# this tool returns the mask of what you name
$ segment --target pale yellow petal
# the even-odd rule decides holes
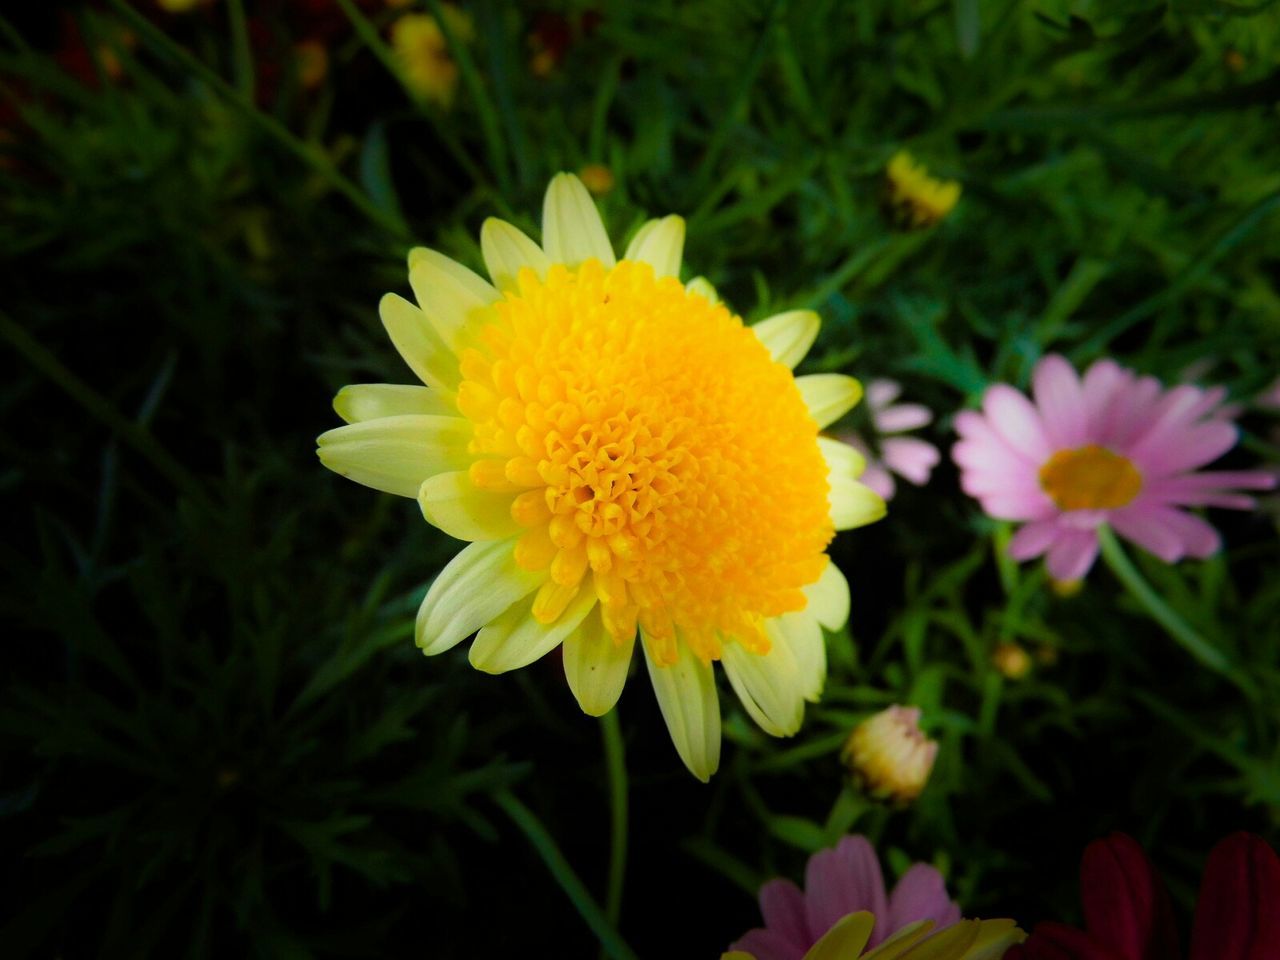
[[[860,911],[845,916],[836,922],[805,954],[803,960],[848,960],[859,957],[870,937],[875,921],[874,915],[866,911]]]
[[[981,929],[979,920],[963,920],[945,929],[915,943],[905,950],[896,952],[893,956],[900,957],[904,960],[967,960],[969,953],[976,945]]]
[[[809,375],[796,378],[796,383],[808,409],[820,428],[832,423],[858,403],[862,395],[862,385],[855,379],[846,375],[826,373]]]
[[[866,461],[864,455],[848,444],[826,437],[819,436],[818,441],[819,448],[827,464],[830,473],[844,476],[850,479],[856,479],[862,475],[866,467]]]
[[[493,282],[500,291],[517,290],[517,279],[521,269],[528,267],[541,279],[545,280],[551,263],[542,248],[520,230],[507,222],[494,218],[488,218],[481,227],[481,245],[482,255]]]
[[[380,316],[392,342],[408,365],[423,383],[451,397],[456,391],[461,379],[456,355],[417,307],[397,294],[385,294],[379,305]]]
[[[810,310],[794,310],[775,315],[753,325],[750,329],[769,351],[774,360],[792,369],[804,358],[817,336],[821,322],[818,314]]]
[[[879,495],[858,481],[834,473],[829,476],[830,489],[829,493],[830,515],[836,530],[845,530],[863,526],[883,518],[887,511],[885,502]]]
[[[817,582],[805,588],[804,592],[808,600],[808,605],[804,613],[811,614],[818,623],[832,631],[840,630],[847,621],[850,609],[850,593],[847,580],[834,561],[829,560],[827,565]]]
[[[581,709],[590,716],[603,716],[614,707],[625,685],[635,643],[634,632],[622,643],[616,643],[604,625],[598,607],[584,619],[576,631],[564,640],[563,657],[566,680]]]
[[[462,333],[469,320],[493,304],[499,297],[497,289],[468,269],[441,254],[425,248],[410,272],[410,283],[421,310],[443,341],[456,355],[462,346]]]
[[[447,534],[460,540],[477,541],[506,539],[520,533],[523,528],[512,518],[511,509],[514,494],[479,490],[474,486],[466,470],[438,474],[427,479],[421,484],[418,494],[419,505],[426,520]]]
[[[670,215],[663,218],[651,220],[643,225],[629,244],[623,259],[647,263],[653,267],[655,275],[659,277],[679,277],[685,234],[685,221],[680,216]]]
[[[460,418],[423,415],[400,415],[349,424],[327,431],[318,438],[318,456],[323,464],[340,475],[372,488],[403,496],[416,497],[420,486],[429,476],[465,467],[472,460],[467,448],[473,432],[470,422]]]
[[[896,960],[901,957],[931,932],[935,925],[935,921],[926,919],[914,922],[896,931],[874,949],[863,955],[862,960]]]
[[[428,655],[438,654],[451,648],[501,614],[517,601],[533,592],[545,579],[545,573],[525,571],[514,560],[515,540],[472,543],[459,553],[434,580],[418,612],[415,625],[415,642]]]
[[[614,267],[616,259],[606,231],[595,204],[586,188],[575,175],[561,172],[553,178],[548,188],[544,202],[543,221],[543,245],[550,261],[574,267],[591,258],[597,259],[607,268]]]
[[[722,663],[731,685],[749,715],[765,732],[778,737],[791,737],[799,728],[803,720],[804,699],[798,666],[789,646],[784,643],[773,643],[767,654],[752,653],[736,641],[728,641],[722,647]]]
[[[772,643],[786,646],[790,651],[796,665],[797,684],[800,695],[807,701],[816,702],[820,699],[825,683],[827,668],[825,638],[817,621],[807,610],[788,614],[766,621],[765,628]]]
[[[652,658],[647,637],[642,643],[650,676],[661,711],[677,751],[687,768],[701,781],[707,782],[718,767],[721,741],[720,709],[711,665],[700,660],[685,643],[678,643],[678,659],[673,665],[660,666]]]
[[[686,292],[701,296],[713,305],[720,303],[720,298],[714,286],[703,276],[699,276],[692,279],[686,286]]]
[[[545,655],[572,635],[596,604],[595,592],[584,586],[557,619],[552,624],[542,624],[532,616],[532,600],[526,598],[518,602],[502,615],[481,629],[469,651],[470,662],[476,668],[485,672],[496,674],[526,666]]]
[[[406,414],[415,414],[458,417],[456,405],[440,392],[423,386],[399,384],[353,384],[342,388],[334,398],[333,408],[347,424]]]

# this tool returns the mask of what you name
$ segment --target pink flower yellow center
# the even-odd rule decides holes
[[[1088,509],[1116,509],[1126,506],[1136,498],[1142,487],[1142,476],[1132,461],[1097,445],[1092,444],[1078,448],[1058,451],[1040,468],[1039,477],[1041,488],[1064,511]]]
[[[543,282],[527,268],[463,349],[459,409],[474,425],[472,480],[481,489],[516,492],[511,514],[525,529],[516,546],[516,560],[524,569],[549,571],[532,612],[540,622],[552,623],[581,590],[595,590],[608,631],[620,642],[643,626],[658,662],[675,662],[678,637],[705,661],[719,657],[721,638],[730,635],[761,654],[770,648],[761,621],[806,606],[802,588],[817,581],[827,561],[823,553],[834,532],[828,513],[827,467],[816,442],[818,432],[790,373],[727,308],[687,292],[675,277],[656,278],[649,265],[624,260],[611,270],[592,259],[574,270],[556,264]]]

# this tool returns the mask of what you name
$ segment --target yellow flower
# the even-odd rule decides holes
[[[448,44],[443,31],[433,16],[423,14],[404,14],[395,21],[391,29],[392,47],[399,61],[404,80],[414,94],[445,108],[451,107],[456,90],[459,74],[458,67],[449,54]],[[448,27],[457,39],[467,43],[473,38],[473,30],[470,18],[455,7],[446,4],[443,8]]]
[[[947,215],[957,203],[961,193],[961,185],[955,181],[941,181],[930,176],[924,166],[918,163],[906,151],[899,151],[890,161],[886,173],[888,182],[890,206],[905,226],[914,228],[934,225]]]
[[[1023,941],[1026,935],[1011,919],[980,920],[974,919],[961,920],[933,934],[934,920],[924,920],[902,928],[870,951],[863,953],[875,923],[873,913],[860,911],[841,918],[804,956],[802,960],[999,960],[1010,947]],[[756,960],[751,954],[741,951],[731,951],[721,955],[721,960]]]
[[[920,709],[913,707],[892,706],[867,718],[854,729],[842,752],[842,757],[854,775],[873,796],[905,803],[917,798],[927,782],[937,754],[938,744],[926,737],[919,727]]]
[[[567,682],[585,713],[608,713],[621,693],[638,633],[659,704],[680,756],[695,775],[706,781],[718,766],[721,718],[711,662],[719,659],[747,711],[766,732],[784,737],[799,729],[805,700],[818,699],[826,676],[822,626],[836,630],[848,617],[848,585],[824,552],[835,531],[868,523],[884,515],[883,500],[855,480],[865,465],[856,450],[818,435],[861,397],[858,381],[832,373],[794,378],[791,372],[815,339],[820,321],[812,311],[788,311],[749,327],[706,292],[706,282],[679,283],[685,223],[674,215],[645,223],[618,261],[590,195],[576,176],[559,174],[546,191],[541,247],[508,223],[490,218],[481,228],[481,251],[493,284],[431,249],[410,251],[410,278],[419,306],[389,293],[380,313],[392,342],[426,387],[370,384],[343,388],[334,405],[347,424],[319,437],[320,460],[336,472],[373,488],[416,498],[427,521],[469,544],[435,579],[417,615],[416,643],[428,654],[443,653],[479,629],[469,659],[479,669],[495,674],[527,665],[562,644]]]

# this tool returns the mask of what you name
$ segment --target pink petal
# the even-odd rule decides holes
[[[1087,422],[1081,385],[1075,371],[1065,358],[1055,354],[1046,356],[1037,364],[1033,374],[1033,392],[1045,432],[1052,447],[1069,449],[1081,446],[1086,442]]]
[[[880,411],[873,415],[874,425],[881,434],[889,434],[905,432],[925,426],[932,422],[933,414],[927,407],[919,404],[899,404]]]
[[[812,944],[797,944],[769,929],[756,928],[747,932],[744,936],[730,945],[730,950],[745,952],[757,960],[801,960]]]
[[[1135,460],[1144,460],[1151,452],[1160,450],[1188,431],[1193,426],[1196,410],[1203,405],[1203,393],[1197,388],[1187,385],[1182,385],[1167,392],[1153,410],[1150,421],[1137,430],[1128,447],[1128,455]]]
[[[803,944],[805,949],[819,938],[810,936],[807,924],[804,895],[796,884],[787,879],[780,878],[764,883],[759,892],[759,901],[764,922],[767,928],[798,944]]]
[[[1216,552],[1220,545],[1220,537],[1214,528],[1199,518],[1175,509],[1143,502],[1132,507],[1114,513],[1111,522],[1117,532],[1165,562],[1176,562],[1184,556],[1204,557]]]
[[[987,389],[983,402],[983,409],[992,428],[1010,447],[1034,462],[1041,463],[1048,459],[1052,451],[1042,422],[1035,408],[1025,396],[1010,386],[1003,384],[997,384]]]
[[[1127,388],[1133,376],[1109,359],[1102,359],[1091,365],[1084,375],[1081,388],[1085,409],[1088,439],[1093,442],[1104,443],[1107,427],[1114,412],[1116,392]]]
[[[1019,529],[1010,540],[1007,548],[1008,554],[1013,560],[1022,561],[1032,559],[1046,552],[1057,540],[1062,532],[1056,517],[1051,519],[1029,523]]]
[[[867,910],[879,919],[887,915],[887,898],[880,866],[874,850],[868,840],[861,836],[850,836],[842,839],[834,850],[819,851],[810,858],[806,870],[805,893],[808,928],[813,937],[820,938],[839,920],[852,912]]]
[[[1150,377],[1145,377],[1125,385],[1115,392],[1112,398],[1110,414],[1103,419],[1103,428],[1097,441],[1102,445],[1119,450],[1124,449],[1137,431],[1149,422],[1152,409],[1162,393],[1162,387],[1158,381]]]
[[[1061,535],[1049,550],[1045,565],[1052,579],[1063,581],[1079,580],[1086,574],[1096,558],[1098,550],[1098,542],[1096,534],[1090,531],[1063,531]]]
[[[1236,444],[1237,429],[1229,423],[1211,420],[1189,428],[1174,436],[1159,448],[1144,448],[1141,454],[1133,454],[1132,458],[1145,477],[1158,477],[1190,470],[1215,460]]]
[[[869,459],[866,468],[859,481],[886,501],[891,500],[896,492],[896,484],[892,476],[882,463]]]
[[[926,864],[918,863],[910,867],[895,886],[889,900],[889,923],[882,931],[879,923],[873,934],[871,946],[905,926],[921,920],[932,920],[936,923],[935,932],[953,924],[960,919],[960,907],[949,898],[941,872]]]
[[[878,378],[869,381],[866,385],[865,394],[866,402],[869,409],[874,412],[888,407],[901,393],[901,385],[896,381],[885,378]]]
[[[1015,491],[1017,492],[986,495],[980,498],[984,511],[994,518],[1018,521],[1043,520],[1058,513],[1057,507],[1041,491]]]
[[[882,445],[884,461],[888,467],[916,485],[922,485],[928,482],[932,469],[940,462],[940,452],[934,445],[918,439],[897,437],[886,439]]]

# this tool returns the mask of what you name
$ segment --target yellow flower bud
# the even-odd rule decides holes
[[[1008,679],[1015,680],[1023,678],[1030,672],[1032,665],[1031,657],[1023,647],[1015,643],[1005,642],[997,645],[992,654],[992,662],[998,671]]]
[[[871,795],[905,804],[919,796],[929,778],[938,750],[938,742],[928,739],[919,727],[920,709],[895,705],[869,717],[855,728],[846,743],[841,756],[853,775]]]
[[[606,194],[613,188],[615,181],[613,174],[606,166],[599,164],[588,164],[579,170],[579,177],[583,183],[592,194],[599,196]]]

